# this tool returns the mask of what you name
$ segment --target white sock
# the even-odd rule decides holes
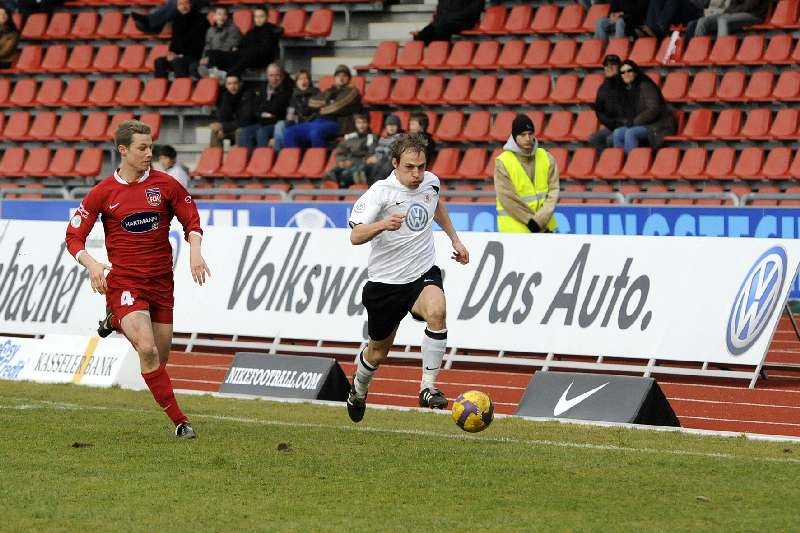
[[[364,350],[362,350],[356,359],[357,368],[354,383],[357,395],[360,397],[366,396],[369,385],[377,368],[377,365],[374,367],[364,360],[363,355]]]
[[[422,357],[423,363],[422,378],[420,390],[427,388],[434,388],[446,350],[447,336],[447,329],[443,329],[439,331],[432,331],[426,327],[422,342]]]

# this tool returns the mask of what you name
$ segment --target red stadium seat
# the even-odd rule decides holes
[[[477,77],[470,93],[469,100],[472,104],[485,105],[491,103],[494,99],[497,87],[497,76],[494,74],[484,74]]]
[[[583,6],[578,3],[566,4],[562,9],[555,27],[556,31],[560,33],[581,33],[585,30],[581,27],[585,17],[585,12]]]
[[[649,175],[657,179],[673,179],[678,177],[677,171],[681,157],[680,149],[675,147],[666,147],[658,150],[649,171]]]
[[[131,107],[139,105],[139,96],[141,92],[141,82],[139,78],[123,78],[117,89],[114,99],[114,104],[123,107]]]
[[[711,135],[712,123],[712,110],[709,108],[700,108],[692,111],[689,116],[683,129],[676,137],[681,139],[702,140],[708,140],[714,137]]]
[[[460,153],[458,148],[443,148],[439,150],[431,170],[432,173],[443,179],[456,178],[458,169]]]
[[[95,37],[99,39],[118,39],[123,38],[122,29],[123,31],[124,16],[122,11],[111,10],[103,13],[102,17],[95,33]]]
[[[496,148],[492,153],[487,160],[487,164],[482,174],[484,178],[491,178],[494,172],[495,162],[497,158],[502,152],[502,148]]]
[[[600,86],[601,86],[605,79],[603,75],[598,73],[585,74],[581,84],[581,85],[576,95],[578,102],[590,104],[594,104]]]
[[[25,164],[26,157],[27,155],[25,149],[21,147],[10,147],[6,148],[0,161],[0,176],[10,176],[17,177],[22,176],[22,170]]]
[[[51,155],[52,155],[50,149],[45,147],[38,147],[30,150],[24,166],[22,172],[24,176],[33,177],[44,177],[48,176],[48,171]]]
[[[63,40],[68,38],[72,26],[71,13],[67,11],[56,11],[52,16],[43,37],[49,40]]]
[[[446,111],[443,115],[441,120],[438,125],[436,132],[435,137],[444,141],[460,141],[462,138],[461,134],[464,124],[464,115],[462,111]]]
[[[594,148],[583,147],[575,150],[570,161],[563,170],[562,176],[578,179],[592,179],[594,176],[594,169],[596,153]]]
[[[509,74],[504,76],[496,93],[494,98],[496,102],[505,105],[522,104],[522,95],[524,87],[524,80],[522,75]]]
[[[770,129],[769,136],[777,139],[794,138],[798,138],[798,124],[800,124],[798,120],[799,109],[795,108],[782,108],[777,113]]]
[[[564,141],[569,140],[573,121],[573,117],[572,112],[561,110],[552,112],[546,126],[541,131],[540,137],[544,140]]]
[[[517,113],[513,111],[502,111],[495,116],[494,122],[489,134],[491,140],[498,142],[506,142],[511,134],[511,125]]]
[[[504,33],[509,34],[526,34],[530,32],[530,25],[533,11],[531,5],[521,4],[512,7],[506,20],[504,29]]]
[[[505,25],[507,13],[505,6],[499,5],[491,5],[483,13],[480,21],[475,29],[467,30],[461,33],[468,35],[479,35],[483,34],[490,35],[502,35],[505,31]]]
[[[469,113],[466,124],[463,130],[463,138],[468,141],[475,142],[489,141],[489,133],[491,118],[489,111],[476,111]]]
[[[333,27],[334,17],[333,10],[325,8],[327,9],[315,9],[311,14],[305,27],[304,36],[314,38],[324,38],[330,36]]]
[[[770,108],[757,108],[748,110],[745,123],[742,127],[741,134],[745,138],[753,140],[768,140],[772,138],[769,132],[772,120],[772,113]]]
[[[609,39],[604,55],[617,55],[623,61],[627,59],[630,49],[630,41],[624,37],[622,38],[613,38]]]
[[[294,177],[316,178],[320,178],[325,174],[328,158],[325,148],[309,148],[304,153],[302,161],[298,167]],[[335,163],[335,155],[333,159]]]
[[[274,149],[270,147],[259,147],[253,150],[246,168],[245,167],[244,175],[250,177],[262,178],[266,176],[273,166],[274,158]]]
[[[582,26],[582,32],[591,34],[595,32],[596,27],[596,23],[599,18],[607,17],[610,11],[609,4],[598,4],[592,4],[587,13]],[[626,59],[622,56],[619,56],[623,59]]]
[[[54,132],[56,125],[56,113],[51,111],[40,111],[35,117],[27,134],[27,137],[32,140],[39,141],[43,141],[52,140],[54,137]]]
[[[213,106],[217,102],[220,87],[216,80],[211,78],[203,78],[197,82],[193,90],[189,101],[192,106]]]
[[[70,33],[70,37],[74,39],[86,40],[94,38],[98,22],[98,15],[96,11],[83,11],[78,13],[72,26]]]
[[[376,104],[381,105],[385,104],[388,100],[391,88],[392,81],[390,76],[386,75],[381,75],[374,77],[366,88],[363,98],[363,102],[366,104]]]
[[[82,140],[80,135],[83,117],[79,111],[67,111],[60,114],[59,120],[53,135],[56,140],[67,141],[73,141]]]
[[[184,78],[175,78],[170,85],[164,101],[161,105],[172,106],[180,106],[189,105],[190,103],[192,88],[192,79],[188,77]],[[213,82],[216,80],[211,80],[209,81]]]
[[[92,45],[82,44],[73,47],[64,69],[69,72],[91,72],[94,53]]]
[[[708,36],[694,36],[689,42],[684,51],[682,58],[682,62],[687,65],[698,65],[707,64],[707,60],[711,49],[711,38]]]
[[[162,120],[162,116],[160,113],[151,112],[147,113],[143,113],[139,118],[139,120],[149,126],[151,130],[151,135],[153,140],[157,140],[160,135],[160,131]]]
[[[31,78],[19,79],[15,84],[8,101],[11,105],[15,106],[26,107],[34,105],[34,101],[37,89],[35,80]]]
[[[693,78],[692,83],[687,92],[687,98],[691,101],[712,101],[716,99],[716,84],[717,74],[713,71],[700,71]],[[668,76],[668,80],[672,73]],[[667,99],[666,93],[664,96]],[[666,81],[665,88],[666,90]]]
[[[797,0],[779,0],[777,3],[770,19],[766,26],[776,28],[794,28],[798,27],[798,4]]]
[[[107,141],[111,137],[107,135],[108,125],[108,114],[104,111],[94,111],[89,113],[82,127],[80,135],[85,139],[91,141]]]
[[[67,71],[66,64],[67,62],[68,50],[65,45],[49,45],[42,61],[41,66],[42,71],[50,73],[59,73]]]
[[[596,114],[593,109],[584,109],[579,112],[571,131],[570,136],[575,139],[581,141],[587,141],[591,135],[599,130],[599,122]]]
[[[129,111],[119,111],[114,113],[109,124],[105,133],[105,140],[109,139],[113,139],[117,128],[124,121],[133,119],[133,113]]]
[[[526,42],[519,40],[513,40],[511,41],[506,41],[503,46],[496,63],[497,68],[506,69],[512,69],[521,68],[523,57],[525,53]]]
[[[790,57],[792,49],[792,36],[788,33],[781,33],[771,37],[764,53],[760,60],[767,64],[785,64],[790,62]]]
[[[677,176],[684,179],[702,179],[706,164],[707,153],[705,148],[692,147],[687,149],[684,153],[676,172]]]
[[[764,176],[768,179],[777,179],[779,180],[788,178],[788,171],[791,163],[792,151],[790,147],[777,147],[770,150],[767,156],[761,171]]]
[[[779,101],[796,101],[800,100],[800,71],[796,70],[784,70],[781,73],[772,92],[772,99]],[[754,77],[760,73],[756,73],[752,76]]]
[[[553,147],[548,149],[554,160],[560,175],[567,166],[568,154],[569,154],[567,149],[562,147]]]
[[[232,146],[225,158],[219,170],[220,175],[232,178],[245,177],[245,171],[248,161],[248,148],[243,146]]]
[[[575,64],[580,67],[594,68],[602,66],[601,65],[604,53],[604,42],[599,39],[588,39],[583,41],[579,50],[575,58]]]
[[[140,97],[141,104],[147,106],[159,106],[164,104],[164,100],[167,90],[167,80],[163,78],[151,78],[146,83]]]
[[[709,59],[714,64],[759,64],[763,62],[764,46],[764,36],[759,34],[745,36],[738,49],[732,57],[728,57],[727,54],[730,49],[727,44],[729,38],[735,39],[735,36],[725,36],[726,41],[720,38],[712,51]],[[718,46],[723,48],[722,53],[715,53]]]
[[[652,162],[652,149],[647,147],[641,147],[632,149],[625,158],[625,162],[620,172],[621,176],[631,179],[644,179],[649,176],[649,172]]]
[[[774,82],[774,72],[766,70],[760,70],[751,74],[749,82],[744,92],[742,100],[747,101],[766,101],[773,98],[779,100],[782,98],[775,95],[770,96]]]
[[[21,72],[37,72],[41,71],[41,66],[43,54],[42,46],[37,45],[26,45],[21,51],[16,63],[16,69]]]
[[[523,93],[523,100],[527,103],[544,104],[550,102],[551,87],[550,76],[546,74],[537,74],[530,77]]]
[[[10,80],[7,78],[0,77],[0,106],[5,106],[10,105],[9,99],[11,90]]]
[[[411,105],[416,103],[417,85],[418,79],[414,74],[400,75],[395,82],[389,95],[388,102],[397,105]]]
[[[477,69],[493,69],[497,68],[497,62],[500,51],[500,45],[499,41],[482,41],[478,46],[471,61],[471,67]],[[454,46],[454,48],[461,42],[458,42]],[[471,68],[468,64],[465,68]],[[450,67],[453,68],[462,68],[460,67]],[[448,59],[448,67],[450,63]]]
[[[384,41],[379,44],[374,53],[371,62],[365,67],[355,67],[358,69],[366,69],[389,70],[394,68],[399,46],[396,41]]]
[[[116,89],[116,81],[110,78],[100,78],[94,82],[94,84],[87,100],[90,105],[99,106],[110,106],[114,104],[113,99]]]
[[[232,12],[232,19],[234,23],[243,35],[250,31],[253,26],[253,14],[251,10],[247,9],[238,9]]]
[[[4,128],[2,137],[11,140],[23,140],[27,138],[28,130],[30,129],[31,121],[30,113],[27,111],[18,111],[10,114]]]
[[[55,177],[67,177],[75,175],[74,169],[76,161],[76,148],[58,148],[55,152],[50,162],[48,170],[48,175]]]
[[[553,101],[561,103],[571,103],[576,101],[576,94],[580,80],[576,74],[568,73],[570,74],[562,74],[557,78],[551,94],[551,97]]]
[[[563,39],[556,42],[548,60],[549,65],[553,68],[566,68],[575,66],[575,58],[577,51],[577,41],[570,39]]]
[[[483,171],[486,165],[486,159],[488,154],[486,149],[482,147],[473,147],[467,149],[462,159],[456,172],[457,178],[484,180]]]
[[[100,46],[94,58],[92,66],[93,70],[101,72],[114,72],[119,61],[120,52],[119,47],[115,44],[106,44],[101,46]]]
[[[732,172],[733,176],[740,179],[749,180],[761,179],[763,177],[761,172],[764,161],[764,152],[763,148],[750,146],[742,150],[737,160]]]
[[[343,200],[347,202],[354,202],[358,200],[363,194],[367,189],[367,184],[351,184],[347,190],[353,193],[344,196]]]
[[[594,172],[597,177],[601,179],[614,179],[620,177],[620,172],[623,166],[625,155],[622,148],[606,148],[601,154],[595,166]]]
[[[442,95],[444,91],[444,79],[442,75],[430,74],[425,77],[417,93],[416,98],[421,104],[434,105],[442,103]]]
[[[442,100],[450,104],[460,104],[464,105],[469,103],[469,96],[471,85],[471,79],[469,75],[457,75],[452,77],[448,83],[443,95]]]
[[[420,64],[422,69],[438,69],[445,68],[445,63],[447,62],[450,44],[448,41],[434,41],[427,45],[424,50],[422,59]],[[467,45],[463,45],[459,48],[471,48],[475,45],[468,41],[462,41]]]
[[[78,176],[87,177],[95,177],[100,174],[102,166],[102,157],[103,151],[99,148],[87,148],[82,151],[78,160],[75,166],[75,172]]]
[[[144,64],[146,56],[146,49],[144,45],[140,44],[134,44],[132,45],[127,45],[124,50],[115,67],[115,71],[134,72],[145,72]]]
[[[421,41],[409,41],[403,45],[403,46],[398,53],[396,67],[399,69],[416,69],[420,68],[420,62],[421,62],[424,49],[424,43]]]
[[[551,43],[547,40],[538,39],[531,42],[522,61],[521,68],[540,69],[544,69],[549,68],[548,60],[550,56]]]
[[[740,70],[728,70],[723,76],[719,86],[716,92],[717,99],[724,101],[736,101],[740,100],[745,86],[745,72]]]
[[[711,155],[705,170],[705,175],[713,179],[732,179],[732,174],[735,158],[735,149],[731,147],[718,147],[711,151]]]
[[[294,175],[300,163],[300,148],[283,148],[279,153],[277,159],[272,168],[267,174],[268,177],[284,177]]]
[[[164,44],[158,44],[150,49],[149,53],[147,55],[147,59],[145,60],[144,69],[147,72],[154,70],[154,63],[157,58],[166,56],[168,52],[168,45]]]
[[[531,25],[531,32],[536,34],[551,33],[556,32],[556,24],[559,12],[559,6],[553,5],[540,5],[536,10]]]
[[[89,92],[89,82],[87,78],[81,77],[76,77],[69,80],[61,98],[61,104],[67,106],[86,106]]]
[[[35,103],[40,106],[51,107],[57,106],[61,98],[64,86],[63,82],[61,78],[47,78],[42,83],[37,94]]]
[[[640,67],[649,66],[653,66],[657,64],[655,57],[658,45],[656,38],[652,37],[644,37],[636,39],[628,57],[628,58],[637,63]]]
[[[32,40],[43,39],[48,23],[48,15],[45,13],[34,13],[28,16],[23,27],[22,28],[20,36],[22,40]]]
[[[195,176],[214,176],[219,175],[219,172],[222,161],[223,151],[221,147],[207,147],[201,154],[196,167],[192,173]]]
[[[303,37],[306,19],[306,12],[302,9],[295,8],[285,11],[281,24],[285,37]]]
[[[742,111],[738,108],[729,108],[721,111],[711,132],[711,137],[721,139],[737,139],[741,137],[740,131],[741,129],[741,119]]]

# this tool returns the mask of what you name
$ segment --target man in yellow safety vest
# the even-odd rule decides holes
[[[559,173],[555,160],[552,155],[538,145],[532,120],[526,114],[518,114],[512,123],[512,133],[505,145],[503,152],[495,159],[494,177],[498,231],[503,232],[554,232],[557,228],[554,216],[554,211],[559,192]]]

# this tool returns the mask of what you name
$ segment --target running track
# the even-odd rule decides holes
[[[800,437],[800,341],[796,337],[788,318],[783,316],[767,357],[767,379],[759,379],[755,389],[748,389],[746,380],[715,380],[683,377],[657,376],[657,380],[684,427],[702,429]],[[533,369],[508,371],[451,369],[440,371],[439,386],[450,399],[461,392],[473,388],[483,390],[492,396],[498,413],[514,413],[533,374]],[[169,369],[175,388],[217,392],[229,368],[234,356],[227,354],[172,352],[169,365]],[[374,378],[369,397],[370,403],[404,406],[416,406],[420,371],[419,365],[409,361],[399,364],[384,364]],[[340,360],[340,364],[348,377],[353,371],[353,363]]]

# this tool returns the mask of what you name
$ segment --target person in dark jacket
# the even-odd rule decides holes
[[[373,154],[377,144],[378,137],[370,131],[368,116],[362,113],[356,113],[354,117],[355,131],[345,135],[343,140],[338,145],[335,151],[336,155],[336,166],[328,173],[326,177],[337,182],[340,188],[346,188],[355,183],[366,183],[366,160]]]
[[[205,36],[209,25],[207,17],[198,10],[193,8],[190,0],[177,0],[178,15],[172,23],[172,36],[167,56],[155,59],[155,77],[168,78],[170,70],[174,72],[176,78],[193,76],[196,72],[205,44]]]
[[[312,119],[316,111],[309,106],[309,101],[320,94],[319,89],[313,86],[310,74],[307,70],[301,69],[296,72],[295,77],[295,84],[285,120],[281,120],[276,123],[274,133],[270,144],[277,153],[282,149],[283,145],[286,128],[290,126],[308,121]]]
[[[266,68],[269,64],[278,61],[280,54],[279,46],[282,29],[272,24],[267,21],[267,10],[263,7],[258,7],[253,10],[253,27],[242,38],[237,48],[231,51],[213,50],[208,54],[208,68],[214,67],[218,69],[241,77],[244,70],[249,68],[254,69]]]
[[[229,15],[228,9],[224,6],[217,6],[213,12],[214,22],[209,28],[206,33],[205,44],[198,69],[199,74],[204,77],[208,77],[208,70],[209,54],[213,51],[231,51],[237,48],[241,40],[242,36],[240,30],[232,21]]]
[[[357,89],[350,83],[352,78],[349,68],[345,65],[337,65],[334,74],[334,85],[318,96],[310,99],[308,106],[315,111],[311,120],[285,128],[284,147],[303,147],[309,145],[313,147],[326,147],[328,141],[340,134],[347,134],[354,130],[353,115],[362,110],[361,96]]]
[[[414,112],[409,118],[409,134],[421,134],[427,140],[426,161],[430,161],[429,165],[432,167],[437,153],[436,148],[436,144],[431,134],[427,131],[429,126],[429,118],[425,113],[419,112]]]
[[[209,146],[214,147],[221,147],[225,139],[229,139],[233,145],[235,141],[236,132],[240,125],[244,111],[243,106],[243,94],[241,90],[241,81],[237,76],[231,75],[227,75],[225,82],[225,87],[218,98],[217,105],[215,110],[212,115],[213,122],[209,125],[211,132]]]
[[[687,35],[694,24],[694,31],[692,36],[700,36],[711,35],[716,31],[717,37],[725,36],[739,31],[747,26],[763,22],[769,10],[771,0],[732,0],[726,9],[719,14],[704,16],[690,24],[687,28]]]
[[[619,74],[619,69],[621,61],[618,55],[610,54],[605,57],[603,61],[605,80],[598,89],[594,106],[595,113],[601,125],[600,129],[589,137],[588,141],[591,146],[600,151],[612,145],[612,131],[624,125],[623,120],[624,107],[623,98],[623,86]]]
[[[644,24],[636,29],[636,34],[642,36],[653,36],[659,38],[667,36],[671,25],[676,24],[684,25],[702,16],[703,12],[702,8],[691,0],[649,0],[647,13]]]
[[[157,34],[161,32],[166,24],[175,20],[179,13],[177,6],[177,0],[166,0],[162,5],[153,9],[147,14],[133,12],[131,15],[137,28],[144,33],[153,34]],[[207,6],[211,0],[194,0],[193,6],[198,9]]]
[[[8,9],[4,6],[0,4],[0,68],[5,69],[10,68],[17,50],[17,46],[20,38],[20,33],[13,21]]]
[[[267,68],[267,86],[258,86],[247,92],[245,99],[242,122],[243,126],[239,128],[237,144],[251,149],[255,147],[267,147],[273,135],[276,123],[285,119],[293,89],[293,84],[291,78],[287,76],[282,67],[276,63],[272,63]]]
[[[611,0],[610,5],[610,12],[608,16],[598,18],[595,25],[595,37],[604,40],[608,40],[610,36],[621,38],[628,36],[633,35],[635,29],[643,24],[649,3],[649,0]]]
[[[439,0],[432,21],[415,35],[415,39],[428,44],[433,41],[449,41],[454,34],[458,34],[465,30],[473,28],[479,20],[485,4],[485,0]]]
[[[660,90],[653,81],[644,74],[636,63],[630,60],[625,60],[620,67],[620,75],[623,83],[624,125],[613,130],[613,147],[623,148],[626,154],[638,146],[646,144],[655,149],[659,147],[663,142],[664,137],[675,133],[677,129],[677,122],[672,110],[663,97]]]

